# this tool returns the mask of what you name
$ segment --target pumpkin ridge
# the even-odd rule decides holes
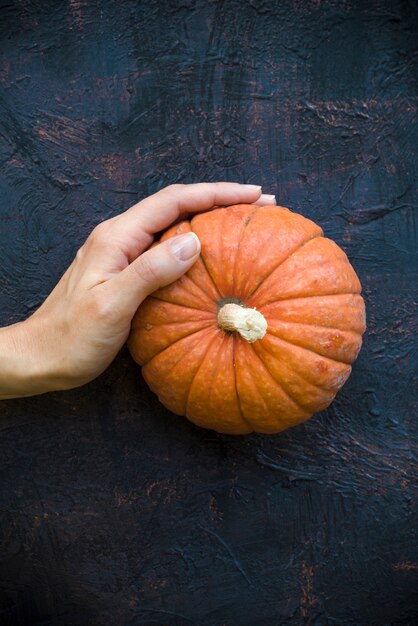
[[[199,257],[206,272],[213,285],[214,288],[219,297],[221,299],[221,295],[217,285],[209,271],[207,265],[203,256],[202,252],[201,252]],[[194,234],[193,225],[193,220],[190,221],[191,232],[193,232]],[[199,287],[193,279],[186,273],[186,274],[195,285]]]
[[[201,251],[200,258],[201,260],[205,270],[211,281],[214,287],[220,298],[222,297],[218,287],[213,277],[209,271],[209,270],[203,255]]]
[[[312,409],[307,408],[294,398],[294,396],[289,392],[288,388],[281,383],[278,383],[289,398],[289,399],[293,401],[298,408],[311,415],[315,412],[318,410],[313,411]],[[289,371],[291,371],[292,375],[302,380],[305,384],[307,383],[313,387],[315,387],[324,391],[326,391],[322,388],[312,384],[308,381],[306,381],[303,377],[293,370],[288,367]],[[263,365],[264,369],[268,372],[272,379],[278,382],[268,368],[261,355],[256,352],[258,358]],[[271,354],[273,353],[265,348],[268,353]],[[335,397],[336,393],[332,396]],[[331,399],[329,402],[333,401]]]
[[[237,244],[236,251],[236,255],[235,255],[233,271],[232,275],[235,276],[237,272],[235,272],[238,259],[238,254],[240,250],[245,233],[245,232],[253,217],[260,207],[256,204],[245,219],[244,223],[244,227],[242,231],[241,236]]]
[[[278,317],[276,318],[271,315],[266,315],[263,313],[267,320],[268,316],[275,321],[288,324],[295,324],[315,328],[322,328],[331,330],[339,332],[350,332],[359,336],[362,337],[362,333],[354,330],[348,329],[342,329],[336,326],[332,326],[317,324],[312,324],[290,320],[285,320]],[[336,295],[342,295],[340,294],[333,294]],[[280,302],[286,302],[284,300]],[[273,334],[275,333],[270,333]],[[294,344],[297,345],[299,344]]]
[[[319,235],[317,234],[307,239],[303,244],[292,250],[288,256],[280,261],[270,272],[270,273],[263,277],[261,280],[253,290],[247,297],[247,299],[252,298],[267,279],[282,265],[291,258],[291,256],[300,250],[304,247],[310,242],[317,238],[325,236],[323,234]],[[275,236],[273,232],[272,237]]]
[[[215,333],[212,339],[213,340],[209,340],[206,350],[203,355],[200,363],[196,370],[190,385],[185,405],[185,413],[188,417],[188,411],[191,392],[195,380],[199,371],[202,366],[209,351],[214,343],[218,337],[217,333]],[[191,421],[193,421],[191,417]]]
[[[213,319],[214,312],[215,311],[216,314],[216,306],[214,310],[214,311],[210,311],[207,310],[194,307],[190,307],[190,306],[173,302],[157,297],[154,293],[148,296],[147,295],[147,300],[153,299],[168,303],[169,304],[174,307],[178,307],[188,309],[195,311],[195,310],[206,313],[208,316],[207,320],[208,319]]]
[[[157,356],[163,353],[164,351],[169,349],[173,344],[171,344],[171,345],[156,354],[150,359],[145,363],[142,366],[145,380],[147,380],[145,369],[146,365],[147,365]],[[168,374],[172,372],[177,366],[182,359],[182,357],[179,357],[175,362],[172,367],[168,370]],[[161,397],[160,396],[157,390],[155,389],[150,385],[151,390],[158,395],[159,399]]]
[[[307,413],[310,411],[304,407],[297,401],[295,399],[290,393],[286,387],[274,377],[265,363],[261,357],[255,349],[254,346],[251,346],[253,350],[255,355],[268,375],[282,390],[298,409],[304,411],[302,412]]]
[[[188,320],[188,321],[177,320],[170,322],[166,322],[159,324],[155,324],[152,326],[157,327],[160,329],[164,329],[165,327],[180,324],[184,324],[197,323],[201,321],[201,322],[205,324],[205,327],[212,324],[213,320],[209,319],[200,320],[196,320],[192,321]]]
[[[222,298],[222,295],[218,286],[208,267],[203,254],[202,249],[200,253],[200,258],[205,269],[215,289],[219,296],[219,298]],[[193,228],[193,217],[190,222],[191,230],[196,234]],[[215,210],[219,210],[221,209],[217,209]]]
[[[203,308],[202,303],[198,306],[193,306],[182,304],[177,303],[172,301],[172,300],[156,295],[156,291],[152,294],[152,298],[153,298],[160,301],[177,306],[180,306],[194,310],[202,311],[203,310],[209,313],[213,312],[207,308]]]
[[[208,323],[207,325],[182,337],[171,343],[166,347],[162,349],[157,352],[149,359],[142,364],[142,368],[143,367],[152,361],[156,357],[162,354],[162,353],[181,341],[185,340],[201,332],[211,329],[212,323]],[[181,359],[175,363],[177,364]]]
[[[298,372],[292,369],[294,375],[296,375],[311,386],[315,387],[320,390],[328,393],[331,392],[335,395],[338,393],[322,385],[311,382],[311,381]],[[312,350],[306,349],[302,347],[282,339],[279,337],[272,335],[277,339],[294,347],[302,349],[314,354],[319,357],[331,361],[335,360],[323,356],[319,354]],[[267,346],[263,345],[264,350],[265,350],[271,355],[275,358],[277,358],[275,355]],[[351,365],[337,361],[334,362],[345,365],[351,369]]]
[[[251,221],[253,217],[260,207],[261,206],[255,205],[246,218],[245,217],[244,227],[242,231],[240,239],[238,242],[234,261],[234,265],[232,273],[232,276],[235,277],[239,254],[244,236],[247,228]]]
[[[238,390],[237,380],[236,363],[235,359],[236,347],[236,342],[238,338],[233,337],[233,363],[234,379],[234,383],[236,394],[237,400],[237,404],[241,418],[254,432],[254,426],[247,419],[244,414],[241,406],[241,402]]]
[[[189,280],[209,299],[211,300],[210,296],[204,291],[196,281],[192,279],[188,272],[186,272],[186,275]],[[214,283],[212,278],[207,271],[206,265],[203,262],[204,268],[208,274],[209,277],[214,286],[217,293],[219,293]],[[200,259],[202,259],[202,257],[200,254]]]
[[[351,291],[349,292],[343,292],[328,294],[321,294],[303,295],[299,295],[292,297],[287,297],[282,299],[278,298],[275,300],[267,303],[262,306],[266,306],[275,302],[285,302],[289,300],[293,300],[309,298],[333,297],[337,297],[345,295],[358,295],[362,292],[355,292]],[[259,309],[261,310],[261,304]]]
[[[284,342],[289,344],[289,345],[297,347],[312,353],[322,358],[327,359],[336,363],[347,365],[351,365],[351,362],[349,362],[323,355],[313,350],[295,342],[283,338],[282,336],[271,331],[268,332],[277,339]],[[327,388],[319,386],[320,389],[324,388],[325,389]],[[311,324],[306,326],[312,326]],[[337,328],[332,330],[338,330]]]
[[[213,301],[209,296],[202,288],[202,287],[191,278],[188,272],[185,273],[183,277],[186,278],[192,282],[195,287],[209,300],[213,302]],[[214,285],[215,287],[216,289],[216,285]],[[217,288],[216,291],[218,291]],[[206,270],[206,265],[205,268]],[[212,281],[213,283],[213,278]]]
[[[238,255],[238,252],[240,248],[243,236],[244,236],[245,230],[250,222],[252,220],[250,219],[246,222],[242,237],[237,248],[237,253],[234,266],[234,277],[236,274],[236,267]],[[246,294],[246,299],[250,297],[251,297],[252,293],[259,287],[255,287],[255,288],[250,294]],[[272,233],[266,243],[267,244],[270,242],[274,235],[274,233]],[[251,217],[254,215],[255,211],[251,212]],[[241,290],[245,293],[245,288]]]

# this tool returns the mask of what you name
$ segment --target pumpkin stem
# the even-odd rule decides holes
[[[217,322],[220,329],[224,331],[237,332],[245,339],[249,342],[252,343],[261,338],[265,335],[267,328],[267,323],[263,315],[254,308],[248,308],[243,305],[229,302],[220,307],[217,316]]]

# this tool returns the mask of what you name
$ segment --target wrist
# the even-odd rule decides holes
[[[41,394],[50,391],[65,388],[63,377],[59,375],[48,345],[48,334],[47,327],[42,323],[42,319],[35,314],[26,320],[0,329],[0,399],[14,398]]]

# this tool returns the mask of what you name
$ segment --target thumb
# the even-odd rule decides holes
[[[119,304],[126,310],[132,309],[132,315],[141,302],[150,294],[156,290],[173,282],[182,276],[193,264],[199,256],[201,247],[198,237],[192,231],[169,239],[155,246],[141,255],[111,281],[118,294]]]

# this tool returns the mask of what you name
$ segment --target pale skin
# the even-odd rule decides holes
[[[176,280],[188,270],[198,258],[201,244],[194,233],[182,235],[148,249],[154,239],[154,235],[184,216],[208,210],[216,206],[227,206],[240,203],[264,205],[275,205],[275,197],[261,193],[261,187],[230,182],[218,182],[168,186],[139,202],[123,213],[99,224],[78,251],[73,261],[54,289],[36,312],[26,320],[0,329],[0,399],[9,399],[74,388],[87,383],[102,373],[114,359],[128,337],[132,319],[141,302],[155,290]]]

